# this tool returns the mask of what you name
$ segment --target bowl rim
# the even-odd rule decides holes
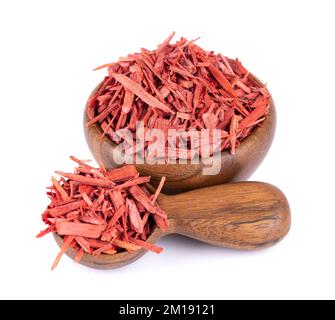
[[[244,147],[248,145],[249,140],[256,135],[261,136],[263,132],[267,131],[269,127],[274,126],[272,118],[276,117],[276,110],[273,98],[270,92],[269,101],[269,111],[264,120],[258,125],[254,128],[248,136],[241,140],[238,146],[236,147],[235,154],[231,154],[230,149],[223,150],[216,152],[208,157],[199,157],[199,159],[207,159],[212,157],[217,154],[221,153],[222,157],[229,158],[238,157],[239,154],[243,152]],[[96,136],[100,136],[104,133],[102,129],[97,123],[87,126],[88,119],[87,110],[91,97],[99,90],[102,85],[104,80],[102,80],[94,89],[89,96],[86,103],[84,111],[84,126],[85,136],[90,129],[95,132]],[[116,148],[118,144],[113,141],[108,135],[104,135],[104,141],[108,143],[112,148]],[[249,75],[257,82],[261,85],[265,86],[257,77],[250,73]],[[190,165],[191,159],[186,159],[188,160],[184,160],[183,164]],[[144,163],[138,165],[151,165],[144,159]],[[176,165],[181,164],[177,162],[171,165]],[[169,163],[165,163],[165,165],[169,165]],[[159,163],[154,163],[155,165]]]

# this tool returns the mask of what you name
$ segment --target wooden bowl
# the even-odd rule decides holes
[[[241,142],[234,155],[230,154],[230,150],[221,152],[221,157],[216,157],[217,161],[221,161],[221,169],[219,173],[215,175],[203,175],[202,172],[205,166],[201,160],[199,164],[191,164],[189,160],[186,164],[135,164],[141,175],[151,176],[151,185],[157,186],[162,176],[166,176],[166,181],[162,191],[167,194],[174,194],[202,187],[210,186],[230,182],[234,182],[247,180],[254,172],[263,160],[267,153],[272,143],[274,137],[276,126],[276,113],[273,99],[271,97],[269,114],[261,125],[255,128],[251,134]],[[112,156],[113,152],[117,145],[106,135],[101,139],[102,131],[98,124],[87,126],[88,118],[86,112],[87,104],[84,115],[84,126],[85,136],[90,149],[97,162],[102,164],[107,168],[112,168],[117,166]],[[92,92],[90,98],[98,90],[101,85],[100,83],[96,89]]]

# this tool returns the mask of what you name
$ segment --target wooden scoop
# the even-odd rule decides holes
[[[190,191],[176,195],[167,195],[161,194],[158,198],[158,203],[168,215],[169,221],[169,229],[164,232],[156,226],[147,241],[152,243],[169,234],[180,234],[211,244],[228,248],[248,250],[269,247],[277,243],[286,236],[290,228],[291,219],[289,205],[285,196],[279,189],[269,184],[258,182],[241,182],[237,183],[225,184]],[[103,254],[98,256],[85,254],[80,263],[90,267],[101,269],[111,269],[126,265],[136,260],[147,251],[142,249],[132,253],[125,252],[112,255]],[[66,253],[73,258],[77,255],[75,250],[71,248]],[[62,238],[55,234],[58,245],[62,246]]]

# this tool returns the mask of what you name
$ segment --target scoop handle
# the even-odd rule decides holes
[[[229,248],[248,250],[272,246],[284,238],[290,229],[291,219],[289,204],[284,194],[277,188],[270,184],[259,182],[238,182],[203,188],[171,196],[163,195],[159,197],[160,206],[168,213],[170,224],[169,233],[177,233],[208,243]]]

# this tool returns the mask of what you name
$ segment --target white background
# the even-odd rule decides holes
[[[0,234],[0,298],[51,298],[170,299],[175,298],[204,299],[331,298],[335,298],[335,250],[334,167],[335,93],[334,1],[153,1],[0,1],[0,100],[1,166],[0,195],[1,203]],[[84,138],[82,127],[82,117],[85,101],[91,90],[104,75],[105,71],[91,72],[95,66],[114,61],[119,57],[138,50],[142,47],[153,48],[174,30],[180,35],[190,38],[202,37],[198,43],[206,49],[218,51],[231,57],[239,57],[246,66],[261,79],[266,82],[275,100],[278,112],[278,125],[277,134],[271,152],[251,179],[273,183],[286,193],[291,205],[293,220],[292,230],[287,238],[274,248],[257,252],[238,252],[213,247],[180,237],[169,237],[159,242],[166,249],[160,256],[149,253],[136,263],[118,270],[98,271],[77,265],[65,256],[54,273],[49,270],[58,249],[51,236],[36,240],[34,235],[44,227],[39,217],[48,202],[44,191],[54,170],[72,170],[73,165],[68,158],[71,153],[83,159],[91,157]]]

